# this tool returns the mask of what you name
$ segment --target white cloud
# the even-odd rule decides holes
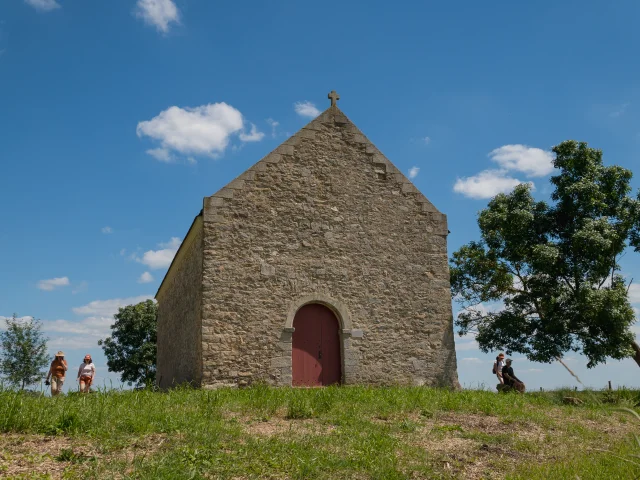
[[[635,304],[640,304],[640,283],[632,283],[629,287],[628,296],[630,303]]]
[[[159,32],[166,33],[169,31],[169,24],[174,23],[179,24],[179,11],[173,0],[138,0],[136,6],[135,14],[138,18],[142,18],[146,24],[156,27]]]
[[[455,343],[456,351],[464,351],[479,350],[479,346],[475,339],[475,333],[469,333],[463,336],[455,335]]]
[[[42,321],[43,331],[54,333],[77,334],[93,335],[98,336],[103,336],[109,333],[110,329],[110,325],[114,323],[113,316],[90,316],[80,321],[58,320],[46,320]]]
[[[170,241],[166,243],[159,243],[160,250],[151,250],[144,252],[142,258],[134,255],[133,257],[136,261],[145,265],[152,269],[156,269],[167,268],[171,263],[181,243],[180,239],[176,237],[172,237]]]
[[[272,128],[271,135],[274,139],[276,136],[276,129],[279,125],[279,122],[271,118],[267,118],[269,119],[266,119],[266,123]]]
[[[71,308],[74,313],[80,315],[87,315],[95,317],[111,317],[118,312],[118,309],[125,306],[139,303],[148,299],[153,299],[153,296],[149,295],[143,295],[135,297],[120,298],[105,300],[99,300],[93,301],[83,306]]]
[[[321,113],[312,102],[305,101],[303,102],[296,102],[294,105],[295,112],[299,115],[304,117],[315,118]]]
[[[630,104],[631,103],[627,102],[619,106],[613,111],[610,113],[610,117],[616,118],[619,117],[624,114],[627,109],[630,105]]]
[[[467,197],[477,199],[483,199],[490,198],[500,193],[506,193],[512,190],[514,187],[523,182],[515,178],[509,177],[504,170],[485,170],[474,176],[463,178],[458,178],[455,183],[453,188],[454,192],[462,194]]]
[[[459,361],[469,363],[480,364],[484,362],[480,359],[475,357],[470,357],[466,358],[463,358]]]
[[[420,170],[420,168],[416,166],[414,166],[410,168],[408,174],[409,174],[409,178],[411,179],[415,178],[418,174]]]
[[[257,131],[257,127],[253,124],[251,124],[251,128],[248,134],[244,132],[240,133],[239,137],[241,141],[246,142],[251,142],[258,141],[262,140],[265,134],[261,132]]]
[[[421,140],[425,145],[427,145],[431,143],[431,138],[428,136],[424,136],[426,137],[422,137]]]
[[[158,160],[162,162],[169,163],[175,161],[175,158],[167,148],[156,148],[154,149],[150,149],[146,150],[146,153],[152,156]]]
[[[168,242],[162,242],[158,244],[161,248],[168,248],[177,250],[178,249],[182,242],[180,238],[176,237],[171,237],[170,241]]]
[[[161,161],[169,162],[174,160],[173,151],[185,155],[206,155],[214,158],[219,156],[226,150],[233,135],[237,135],[242,142],[258,141],[265,137],[263,133],[257,131],[255,125],[251,124],[250,132],[246,133],[244,129],[244,121],[241,112],[226,103],[222,102],[194,107],[181,108],[174,105],[150,120],[139,122],[136,129],[138,137],[147,136],[160,142],[160,148],[151,149],[146,152]]]
[[[501,169],[508,171],[518,171],[523,173],[530,177],[540,177],[545,176],[553,171],[553,156],[552,152],[519,144],[505,145],[498,148],[489,153],[489,157],[501,167]]]
[[[44,12],[51,11],[60,7],[56,0],[24,0],[26,3],[36,9],[36,10]]]
[[[535,373],[539,373],[544,371],[543,369],[535,368],[528,368],[530,369],[526,369],[525,372]]]
[[[105,234],[109,234],[113,233],[112,227],[106,226],[101,229],[101,232]]]
[[[154,277],[148,272],[143,272],[145,273],[142,273],[138,280],[138,283],[149,283],[154,281]]]
[[[69,286],[70,284],[68,277],[60,277],[44,280],[39,281],[36,288],[46,291],[51,291],[57,288],[62,287]]]

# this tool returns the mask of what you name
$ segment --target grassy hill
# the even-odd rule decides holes
[[[550,392],[521,395],[476,391],[453,391],[424,388],[383,388],[349,387],[314,389],[292,389],[261,387],[207,391],[180,389],[165,393],[146,391],[109,392],[51,398],[0,390],[0,478],[101,478],[171,479],[204,478],[239,479],[262,478],[320,479],[491,478],[524,479],[628,479],[640,476],[639,444],[632,435],[640,432],[640,419],[615,407],[635,407],[640,400],[640,391],[588,392]],[[583,405],[563,405],[564,396],[581,397]]]

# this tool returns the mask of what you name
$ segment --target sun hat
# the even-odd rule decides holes
[[[54,355],[57,357],[64,357],[65,355],[63,351],[59,351]]]
[[[507,363],[512,363],[513,360],[511,358],[507,358],[505,361]]]

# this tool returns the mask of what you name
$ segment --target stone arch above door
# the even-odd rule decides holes
[[[362,330],[354,330],[348,308],[344,303],[321,293],[313,293],[296,298],[291,302],[279,340],[280,356],[272,359],[272,368],[277,368],[278,384],[291,386],[292,382],[292,343],[294,330],[293,323],[297,311],[306,304],[317,303],[325,306],[333,311],[340,324],[341,361],[342,365],[342,384],[349,384],[355,383],[359,363],[357,351],[352,346],[352,338],[361,339],[363,335]]]
[[[341,329],[343,334],[351,334],[352,329],[352,325],[348,309],[343,303],[324,294],[316,293],[318,294],[310,294],[299,298],[292,302],[288,312],[284,328],[286,331],[293,328],[293,321],[296,314],[299,309],[306,304],[315,303],[321,304],[331,309],[336,315],[340,323]]]

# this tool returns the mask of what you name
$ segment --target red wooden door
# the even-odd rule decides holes
[[[292,385],[297,386],[314,386],[329,385],[341,382],[341,365],[340,356],[339,323],[333,312],[328,308],[319,304],[309,304],[300,308],[294,318],[293,325],[294,329],[292,351]]]

